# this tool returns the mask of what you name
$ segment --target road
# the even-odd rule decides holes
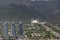
[[[40,24],[49,31],[51,31],[51,33],[53,33],[56,37],[60,38],[60,34],[54,31],[47,26],[43,24],[46,24],[44,23],[38,23]]]
[[[60,30],[60,28],[57,26],[52,25],[54,24],[48,23],[49,25],[54,27],[58,30]]]

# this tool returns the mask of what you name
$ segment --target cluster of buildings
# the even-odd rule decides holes
[[[11,25],[11,31],[10,29],[11,33],[9,35],[9,31],[8,31],[10,28],[8,28],[9,24],[8,26],[8,22],[5,22],[3,28],[4,32],[3,33],[3,37],[1,38],[5,39],[9,39],[9,37],[14,38],[18,38],[16,37],[20,38],[18,37],[23,37],[23,26],[22,22],[19,22],[18,29],[18,36],[16,32],[16,27],[15,22],[12,22]]]

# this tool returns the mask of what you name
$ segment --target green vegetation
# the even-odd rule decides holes
[[[50,25],[46,23],[45,25],[52,29],[54,31],[60,34],[60,30],[57,29],[57,28]]]
[[[31,39],[32,38],[33,39],[34,38],[41,39],[39,38],[45,39],[49,39],[54,38],[55,39],[56,38],[51,32],[46,30],[42,25],[38,24],[34,24],[30,27],[26,27],[26,25],[24,29],[25,35],[29,36],[27,37]],[[25,28],[26,28],[26,29],[25,30]]]
[[[27,23],[23,25],[24,36],[25,34],[27,37],[27,38],[31,39],[35,40],[33,39],[39,39],[37,40],[42,39],[56,39],[55,35],[51,33],[51,32],[46,30],[41,24],[35,24],[31,25]],[[18,33],[18,29],[16,28],[17,33]],[[0,27],[0,31],[1,33],[1,29]],[[18,27],[17,24],[16,26]],[[9,23],[9,25],[10,25],[10,24]],[[2,25],[2,27],[3,27],[3,26]],[[9,27],[10,29],[10,26]],[[10,33],[10,30],[9,31]]]

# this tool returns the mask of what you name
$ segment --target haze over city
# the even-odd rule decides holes
[[[52,40],[58,40],[59,39],[60,40],[60,0],[0,0],[0,40],[44,40],[42,39],[46,40],[44,39],[49,40],[51,39]]]

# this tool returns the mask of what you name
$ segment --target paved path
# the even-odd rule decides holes
[[[45,24],[46,23],[41,24],[43,23],[38,23],[40,24],[49,31],[51,31],[51,33],[53,33],[56,37],[60,38],[60,34],[54,31],[47,26],[43,24]]]
[[[60,30],[60,28],[53,25],[54,24],[48,23],[46,24],[50,24],[49,25],[54,27],[58,30]]]

